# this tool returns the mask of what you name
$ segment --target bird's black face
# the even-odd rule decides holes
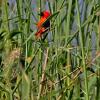
[[[41,11],[40,16],[44,16],[44,13],[42,12]]]

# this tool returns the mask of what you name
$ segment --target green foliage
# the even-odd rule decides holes
[[[99,100],[100,96],[100,38],[100,0],[18,0],[14,3],[12,3],[7,0],[0,1],[0,100],[83,100],[81,99],[88,100]],[[39,19],[38,13],[46,9],[49,9],[52,15],[45,21],[43,25],[50,19],[50,26],[49,31],[43,34],[42,39],[37,39],[34,34],[37,33],[36,24]]]

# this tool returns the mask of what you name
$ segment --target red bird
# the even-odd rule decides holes
[[[40,17],[41,15],[39,22],[37,24],[37,32],[35,34],[36,38],[40,38],[41,37],[43,33],[47,31],[47,28],[51,27],[50,26],[50,20],[49,20],[45,23],[44,23],[50,15],[51,15],[49,11],[43,11],[42,13],[41,11]]]

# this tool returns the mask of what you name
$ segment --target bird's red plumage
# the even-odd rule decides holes
[[[44,27],[43,24],[51,14],[50,13],[49,11],[44,11],[43,10],[42,15],[38,23],[37,24],[37,32],[35,34],[36,37],[39,38],[43,35],[42,34],[47,30],[45,29],[49,27],[46,27],[50,25],[48,25]]]

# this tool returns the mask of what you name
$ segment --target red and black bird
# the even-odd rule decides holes
[[[47,20],[49,16],[50,17],[51,13],[49,11],[43,11],[43,12],[42,11],[40,15],[41,16],[39,22],[37,23],[37,32],[35,33],[36,38],[41,38],[42,35],[43,35],[43,33],[45,33],[48,29],[50,27],[50,20]],[[47,20],[47,21],[46,20]]]

